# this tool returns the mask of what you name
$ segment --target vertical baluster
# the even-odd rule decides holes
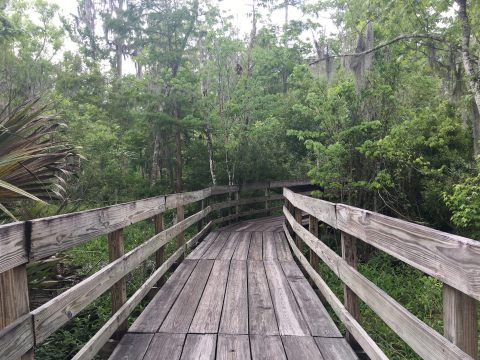
[[[155,234],[158,234],[164,231],[164,213],[160,213],[160,214],[155,215],[153,219],[154,220]],[[155,265],[157,269],[165,262],[164,246],[163,246],[155,252]],[[163,284],[163,278],[158,281],[157,285],[160,286]]]
[[[124,246],[123,229],[120,229],[108,234],[109,259],[111,263],[124,255]],[[112,314],[118,311],[127,300],[126,287],[126,281],[124,277],[112,286],[111,291]],[[128,327],[127,320],[119,326],[117,331],[114,337],[120,337],[127,331]]]
[[[293,207],[294,211],[294,215],[296,222],[302,225],[302,211],[299,209],[295,207]],[[295,238],[297,247],[302,251],[302,242],[303,244],[301,237],[297,234],[295,232]]]
[[[182,232],[177,235],[176,240],[176,248],[178,249],[182,247],[184,248],[184,253],[185,255],[185,238],[183,230]],[[176,222],[178,223],[184,220],[184,209],[183,205],[181,205],[176,208]],[[183,259],[183,255],[181,258]]]
[[[357,268],[357,253],[356,238],[346,233],[342,232],[341,235],[341,244],[342,256],[345,261],[351,266]],[[356,320],[360,320],[359,297],[348,287],[344,284],[344,304],[346,308],[353,316]],[[352,335],[347,331],[346,336],[347,341],[353,346],[357,346],[356,342]]]
[[[319,222],[314,216],[310,215],[309,216],[309,230],[314,236],[318,238],[319,236]],[[310,263],[315,270],[316,271],[318,271],[319,259],[318,255],[311,249],[309,249],[310,261]]]
[[[446,284],[443,285],[443,305],[444,333],[445,337],[451,341],[464,351],[476,360],[478,355],[477,344],[477,301],[469,296]]]

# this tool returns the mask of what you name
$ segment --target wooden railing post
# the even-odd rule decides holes
[[[342,258],[351,266],[355,268],[357,267],[357,253],[356,238],[342,231],[341,234],[341,242]],[[360,317],[359,298],[348,286],[344,285],[344,306],[354,318],[358,321]],[[347,341],[353,346],[357,346],[357,343],[351,334],[347,330],[346,335]]]
[[[110,262],[116,260],[124,255],[124,248],[123,229],[120,229],[108,234],[108,240],[109,258]],[[111,293],[112,315],[116,313],[125,303],[127,299],[126,288],[126,282],[125,278],[123,278],[113,285],[111,289]],[[119,327],[114,337],[120,337],[127,331],[128,327],[127,321],[124,321]]]
[[[24,264],[13,268],[2,273],[0,273],[0,330],[7,326],[23,315],[27,314],[30,310],[29,305],[27,278],[26,265]],[[33,359],[34,355],[33,348],[21,357],[22,360]]]
[[[269,216],[270,214],[270,209],[269,211],[270,205],[270,203],[268,197],[269,199],[269,188],[266,188],[265,191],[265,195],[266,199],[265,202],[266,216]]]
[[[205,218],[202,218],[197,224],[197,231],[200,232],[203,228],[205,225]],[[200,202],[200,211],[203,211],[205,209],[205,205],[206,199],[202,199]]]
[[[319,221],[314,216],[310,215],[309,216],[309,230],[317,239],[319,236]],[[319,261],[319,257],[310,247],[309,251],[310,263],[314,270],[318,272]]]
[[[299,208],[293,207],[294,211],[294,216],[297,223],[302,224],[302,212]],[[295,234],[295,238],[296,242],[298,248],[302,251],[302,241],[301,237],[297,234]]]
[[[444,283],[443,288],[443,308],[444,330],[444,336],[461,349],[476,360],[478,355],[477,342],[477,301],[471,297]]]
[[[164,231],[164,213],[161,213],[154,216],[155,235],[156,234],[158,234]],[[163,246],[155,252],[155,264],[157,270],[164,262],[165,260],[164,246]],[[161,279],[158,283],[159,286],[163,284]]]
[[[184,209],[183,205],[176,207],[176,223],[178,223],[184,220]],[[178,249],[182,247],[185,247],[185,238],[183,230],[176,238],[176,248]],[[185,254],[181,257],[182,260]]]

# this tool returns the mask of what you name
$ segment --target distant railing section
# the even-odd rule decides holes
[[[33,358],[33,347],[39,345],[104,293],[110,289],[112,304],[112,317],[104,325],[76,355],[73,359],[92,359],[114,334],[125,332],[129,315],[174,263],[178,261],[209,232],[213,224],[235,220],[241,217],[263,213],[267,215],[279,207],[272,207],[271,203],[283,199],[283,195],[273,193],[274,189],[310,184],[307,180],[295,181],[279,181],[241,186],[216,186],[197,191],[160,196],[102,208],[0,226],[0,358],[4,360]],[[43,259],[107,234],[110,263],[100,270],[31,312],[29,307],[26,266],[29,262]],[[128,253],[124,253],[123,228],[146,219],[151,219],[155,229],[155,235]],[[156,270],[132,296],[127,299],[125,276],[145,261],[155,255]],[[164,214],[168,209],[177,209],[177,222],[172,226],[165,229]],[[166,260],[164,249],[166,244],[176,237],[176,251]],[[184,231],[198,223],[198,233],[186,243],[184,239]],[[184,219],[183,212],[185,205],[198,203],[198,211]],[[264,207],[241,212],[242,207],[263,202]],[[260,190],[264,191],[264,196],[245,197],[240,194],[254,194]]]
[[[401,338],[422,358],[431,360],[454,359],[477,359],[477,302],[480,298],[480,243],[476,241],[354,207],[332,203],[302,195],[285,188],[283,193],[286,201],[283,211],[286,218],[285,232],[293,251],[297,258],[346,328],[347,338],[351,344],[357,342],[371,359],[388,359],[382,351],[359,324],[359,299],[367,305]],[[357,244],[361,240],[443,282],[443,302],[444,336],[431,328],[411,313],[357,270]],[[344,284],[344,302],[340,301],[317,272],[319,261],[323,261]],[[319,221],[341,232],[341,256],[327,246],[318,236]],[[302,212],[308,213],[308,231],[303,225]],[[310,260],[304,256],[302,250],[304,244],[308,247]]]

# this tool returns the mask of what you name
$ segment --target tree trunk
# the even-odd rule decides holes
[[[471,56],[470,51],[470,40],[471,30],[467,12],[467,0],[456,0],[459,7],[458,14],[462,29],[462,41],[461,46],[462,60],[468,80],[468,83],[474,99],[477,113],[479,112],[480,106],[480,80],[476,72],[475,66],[475,62]],[[479,124],[472,123],[474,146],[474,150],[475,156],[479,154],[478,134],[477,132]],[[473,121],[478,123],[478,118],[474,115]]]
[[[152,161],[152,165],[150,181],[151,187],[155,184],[158,179],[160,175],[160,169],[159,165],[160,161],[160,147],[161,143],[160,134],[157,132],[156,136],[155,134],[154,149]]]
[[[209,160],[209,164],[211,177],[213,186],[216,186],[216,180],[215,165],[213,153],[213,146],[212,135],[208,123],[205,127],[205,131],[206,135],[207,145]]]

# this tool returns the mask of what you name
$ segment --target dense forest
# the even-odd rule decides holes
[[[382,0],[254,0],[247,3],[248,13],[239,30],[231,14],[213,0],[74,0],[77,10],[72,14],[61,12],[58,2],[50,0],[0,0],[0,208],[3,223],[88,209],[161,194],[193,190],[212,185],[229,185],[271,180],[309,178],[324,189],[316,195],[328,200],[338,201],[473,238],[480,236],[480,81],[479,68],[480,5],[477,1],[457,0],[386,1]],[[441,329],[440,285],[430,278],[425,277],[382,255],[369,257],[360,268],[428,324]],[[107,316],[106,297],[76,321],[76,330],[67,329],[37,350],[39,359],[70,357]],[[414,354],[396,337],[379,330],[386,327],[367,309],[362,309],[366,324],[388,355],[395,359],[414,359]],[[88,255],[105,245],[98,244],[70,254],[68,259],[82,276],[88,274],[105,259]],[[147,230],[141,227],[131,230],[132,247]],[[282,22],[272,18],[271,13],[282,14]]]

